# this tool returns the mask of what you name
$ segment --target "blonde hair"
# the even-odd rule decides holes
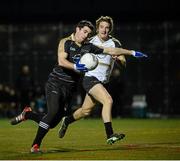
[[[113,31],[113,27],[114,23],[113,25],[113,19],[109,16],[102,16],[96,20],[96,29],[100,28],[99,27],[100,22],[106,22],[110,24],[110,29],[109,33],[111,33]]]

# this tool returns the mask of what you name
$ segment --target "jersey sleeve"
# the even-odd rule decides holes
[[[104,49],[101,48],[93,44],[91,44],[91,51],[89,51],[95,54],[99,54],[103,53]]]
[[[59,52],[64,52],[68,53],[68,43],[66,42],[68,42],[66,38],[65,38],[61,40],[60,39],[59,46]]]

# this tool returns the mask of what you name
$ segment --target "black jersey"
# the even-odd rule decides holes
[[[74,39],[74,35],[72,33],[72,35],[68,37],[61,40],[59,48],[62,48],[60,49],[68,54],[67,59],[69,61],[73,63],[75,63],[73,58],[74,58],[77,56],[81,56],[86,53],[91,53],[98,54],[103,52],[103,49],[100,48],[92,44],[93,43],[86,42],[80,45],[77,44]],[[70,69],[68,69],[56,64],[49,76],[50,80],[48,81],[54,81],[58,82],[59,81],[63,81],[67,83],[73,83],[78,82],[81,76],[82,75]]]

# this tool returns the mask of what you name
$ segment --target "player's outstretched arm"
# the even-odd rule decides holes
[[[114,48],[108,47],[110,48],[104,48],[104,51],[102,52],[112,55],[128,55],[133,56],[138,58],[139,57],[147,57],[147,55],[142,53],[142,52],[131,50],[129,50],[121,48]]]

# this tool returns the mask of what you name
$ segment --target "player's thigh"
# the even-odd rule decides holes
[[[83,109],[90,110],[95,106],[96,102],[93,97],[88,94],[87,93],[84,99],[84,103],[83,101],[82,107]]]
[[[47,114],[43,119],[50,124],[54,119],[57,115],[64,114],[64,106],[65,102],[63,94],[60,88],[58,88],[46,86],[46,91],[47,107],[48,109]]]
[[[112,102],[112,97],[111,96],[103,85],[99,83],[100,84],[97,84],[90,89],[89,94],[93,96],[97,101],[103,104],[103,103],[108,101],[111,102]]]

